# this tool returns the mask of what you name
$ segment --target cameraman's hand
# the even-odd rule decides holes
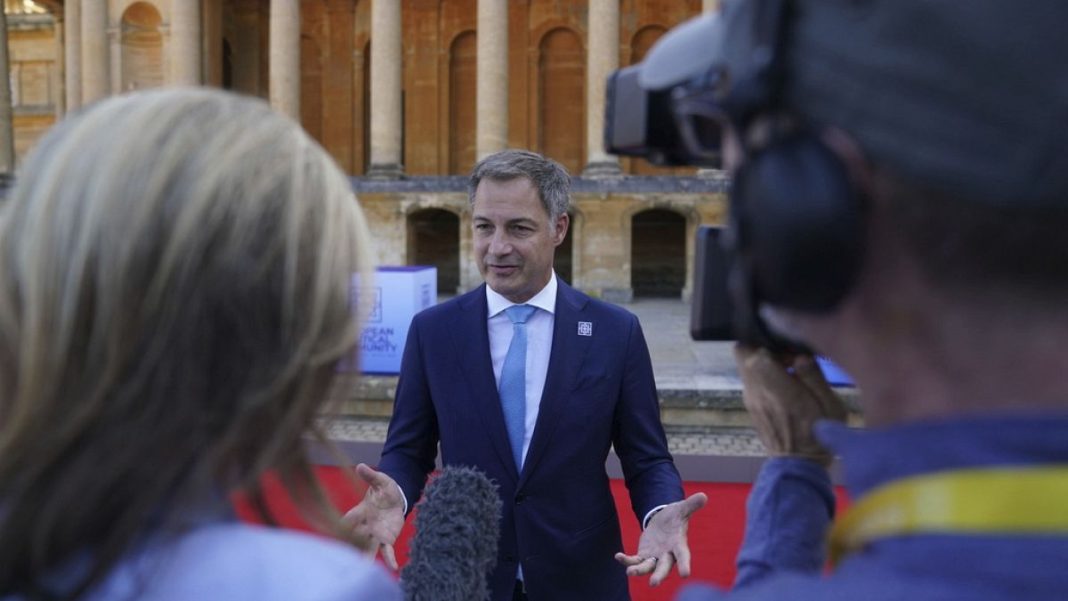
[[[847,410],[841,398],[830,388],[814,358],[809,355],[799,355],[784,360],[778,359],[765,349],[736,345],[734,353],[744,385],[743,399],[762,442],[771,456],[791,456],[809,459],[827,467],[834,457],[815,440],[812,427],[817,420],[826,419],[845,421]]]

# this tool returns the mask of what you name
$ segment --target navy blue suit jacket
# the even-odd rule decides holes
[[[510,601],[519,560],[531,601],[611,601],[629,599],[624,568],[614,560],[614,552],[623,551],[619,523],[605,468],[606,457],[613,446],[621,462],[633,509],[639,520],[654,507],[683,499],[681,480],[669,454],[661,422],[650,357],[637,317],[619,307],[592,299],[559,281],[550,361],[536,424],[522,471],[518,472],[510,448],[490,357],[485,286],[419,313],[412,322],[403,356],[393,415],[379,468],[397,481],[412,505],[420,496],[440,444],[443,464],[476,466],[498,485],[503,507],[497,565],[489,580],[493,601]],[[593,325],[591,335],[579,335],[579,321]]]

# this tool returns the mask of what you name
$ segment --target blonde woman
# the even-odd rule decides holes
[[[346,179],[316,143],[261,102],[210,90],[170,90],[110,98],[55,127],[26,161],[0,220],[0,599],[142,599],[311,600],[400,598],[399,589],[387,573],[360,555],[352,544],[236,522],[227,495],[241,489],[262,501],[257,478],[275,469],[308,517],[331,533],[341,533],[337,515],[316,484],[302,441],[324,399],[338,360],[353,347],[358,325],[350,309],[349,280],[368,258],[366,227]]]

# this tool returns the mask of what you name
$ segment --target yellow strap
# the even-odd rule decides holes
[[[831,560],[835,564],[843,555],[861,548],[875,539],[908,534],[1068,534],[1068,465],[956,470],[898,480],[876,489],[852,506],[832,527],[830,541]]]

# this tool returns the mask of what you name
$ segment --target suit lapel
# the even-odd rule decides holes
[[[472,335],[457,335],[452,338],[457,341],[459,362],[474,397],[468,410],[476,412],[483,424],[483,432],[478,434],[489,436],[502,464],[509,466],[509,472],[518,476],[507,433],[492,365],[488,335],[488,311],[484,284],[459,300],[460,309],[452,326],[457,333],[472,333]],[[458,403],[466,399],[456,399]]]
[[[545,452],[561,413],[567,410],[569,396],[592,341],[592,337],[578,335],[578,327],[590,298],[573,289],[559,279],[551,351],[546,380],[533,435],[520,476],[520,487],[529,476]]]

